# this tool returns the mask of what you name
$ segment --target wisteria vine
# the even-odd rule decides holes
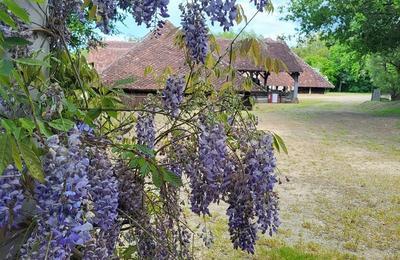
[[[188,112],[184,108],[193,104],[185,100],[186,81],[184,76],[169,76],[159,100],[141,107],[135,114],[135,134],[117,140],[99,135],[104,133],[82,122],[93,123],[87,118],[80,118],[72,129],[65,130],[65,124],[47,124],[58,130],[50,137],[44,123],[63,115],[65,97],[59,85],[54,83],[49,86],[46,92],[40,93],[37,108],[42,112],[37,114],[33,105],[23,117],[40,116],[42,120],[33,122],[30,131],[36,131],[32,138],[43,148],[42,165],[45,173],[43,182],[35,181],[26,173],[28,165],[22,165],[23,171],[18,171],[15,165],[7,166],[0,178],[0,229],[10,231],[26,224],[23,218],[23,206],[34,208],[29,213],[30,229],[18,253],[21,259],[112,259],[118,257],[117,247],[129,240],[135,247],[136,257],[147,259],[192,259],[189,248],[193,238],[191,232],[183,218],[180,189],[177,179],[188,179],[189,201],[192,212],[199,215],[211,215],[210,205],[224,200],[228,205],[227,211],[230,236],[234,247],[253,254],[259,231],[272,235],[280,225],[279,216],[278,195],[275,190],[277,179],[275,174],[276,162],[271,136],[256,129],[254,123],[249,129],[237,123],[236,113],[228,113],[226,107],[211,104],[207,93],[196,108]],[[132,15],[137,24],[162,24],[159,19],[168,17],[168,0],[97,0],[85,1],[71,0],[61,1],[49,0],[49,21],[55,34],[68,41],[68,21],[73,14],[82,22],[94,21],[103,32],[109,33],[114,22],[119,19],[118,9],[124,10]],[[181,5],[182,31],[191,65],[205,63],[208,52],[208,30],[206,17],[210,18],[212,24],[217,23],[225,30],[231,28],[238,12],[235,0],[197,0]],[[0,30],[5,37],[32,37],[19,20],[15,29],[0,22]],[[0,97],[0,111],[2,117],[12,118],[16,111],[11,111],[13,103]],[[16,48],[12,54],[14,58],[24,56],[30,49]],[[252,1],[261,12],[270,1]],[[156,113],[167,118],[161,127],[156,126]],[[115,154],[127,156],[114,161]],[[0,134],[8,130],[1,126]],[[95,10],[95,19],[89,19]]]

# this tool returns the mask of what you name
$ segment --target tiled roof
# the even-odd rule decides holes
[[[134,42],[111,41],[110,41],[106,41],[102,47],[98,47],[90,51],[87,58],[89,63],[93,63],[97,71],[100,73],[108,66],[121,57],[131,49],[136,43]]]
[[[151,74],[144,76],[144,71],[146,67],[151,66],[155,75],[161,75],[166,68],[170,67],[174,73],[184,73],[188,71],[187,65],[185,67],[184,51],[174,45],[174,39],[178,30],[170,23],[167,21],[163,28],[159,29],[156,33],[151,33],[143,40],[132,48],[120,58],[114,62],[101,73],[102,78],[105,83],[110,85],[115,84],[117,81],[126,80],[131,83],[124,84],[121,88],[150,89],[160,89],[164,86],[157,84]]]
[[[189,68],[185,64],[185,55],[184,51],[174,44],[175,36],[179,29],[167,21],[162,29],[151,33],[140,42],[135,44],[127,50],[125,48],[127,45],[115,43],[114,49],[124,49],[124,54],[114,53],[111,48],[107,56],[111,62],[106,65],[102,65],[103,69],[100,73],[105,84],[117,86],[121,88],[147,91],[161,89],[165,86],[155,80],[151,74],[144,76],[144,71],[146,67],[151,66],[155,75],[161,75],[166,68],[172,69],[173,73],[184,74],[189,72]],[[286,66],[288,71],[270,75],[268,79],[268,85],[289,86],[293,86],[293,78],[287,73],[300,72],[300,86],[329,88],[334,86],[292,52],[284,42],[265,39],[263,51],[267,51],[271,58],[280,59]],[[256,68],[250,59],[238,58],[234,65],[237,70],[265,70],[262,68]],[[222,45],[221,51],[223,51],[229,46],[230,40],[218,39],[218,43]],[[237,83],[243,82],[243,77],[237,75]],[[227,55],[220,64],[226,67]],[[213,81],[220,83],[223,79]]]
[[[299,77],[299,87],[322,88],[333,88],[336,87],[318,72],[310,66],[303,60],[300,57],[293,53],[301,67],[303,71]],[[267,81],[267,85],[272,86],[293,86],[294,82],[293,78],[287,73],[282,72],[277,74],[273,73],[270,74]]]
[[[277,59],[281,61],[285,64],[286,68],[281,70],[284,72],[290,72],[288,73],[297,72],[302,72],[302,68],[295,57],[292,52],[289,48],[284,42],[280,41],[275,41],[271,39],[265,39],[261,44],[261,50],[266,55],[273,59]],[[266,69],[263,67],[259,67],[255,66],[252,60],[248,58],[244,57],[237,57],[234,65],[237,70],[246,71],[263,71]],[[228,49],[230,47],[231,41],[230,39],[217,39],[217,41],[223,51]],[[225,59],[226,61],[228,58],[228,54]]]
[[[189,68],[186,64],[185,59],[185,52],[174,44],[178,28],[174,27],[168,20],[163,27],[155,32],[151,33],[142,41],[133,47],[120,58],[107,67],[101,74],[104,83],[110,85],[118,84],[118,87],[126,89],[144,90],[159,90],[165,86],[155,80],[152,74],[161,76],[167,67],[171,69],[174,74],[185,74],[189,72]],[[221,85],[225,79],[211,79],[215,85]],[[145,76],[144,71],[148,66],[152,66],[153,72]],[[236,79],[235,85],[242,83],[244,79],[239,75]],[[222,60],[221,65],[226,66]]]

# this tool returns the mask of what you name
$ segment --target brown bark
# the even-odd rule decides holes
[[[399,101],[400,99],[400,93],[392,93],[391,96],[391,101]]]

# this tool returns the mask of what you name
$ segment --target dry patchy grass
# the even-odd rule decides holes
[[[331,94],[325,97],[317,96],[306,96],[300,104],[257,105],[254,112],[259,118],[260,128],[273,130],[284,138],[289,150],[289,155],[278,154],[278,164],[283,184],[278,187],[280,193],[282,224],[279,234],[272,238],[262,236],[258,242],[256,255],[252,256],[232,249],[229,239],[225,217],[223,214],[224,206],[218,206],[213,210],[220,213],[209,221],[216,237],[214,246],[200,255],[200,259],[349,259],[353,257],[372,259],[400,259],[400,118],[397,113],[379,111],[397,110],[397,104],[379,104],[367,102],[369,95],[345,95],[335,96]],[[291,181],[285,181],[286,177]]]

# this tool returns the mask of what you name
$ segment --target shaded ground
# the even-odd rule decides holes
[[[260,128],[271,130],[279,134],[285,140],[290,155],[278,154],[278,160],[280,175],[283,182],[278,189],[280,194],[282,224],[279,234],[273,238],[263,237],[259,240],[256,256],[251,256],[232,250],[227,230],[224,205],[216,206],[209,224],[215,235],[215,245],[208,250],[203,252],[199,258],[206,259],[333,259],[354,257],[372,259],[400,259],[400,103],[364,102],[369,99],[369,95],[357,95],[301,96],[301,104],[258,104],[254,112],[259,117]]]

